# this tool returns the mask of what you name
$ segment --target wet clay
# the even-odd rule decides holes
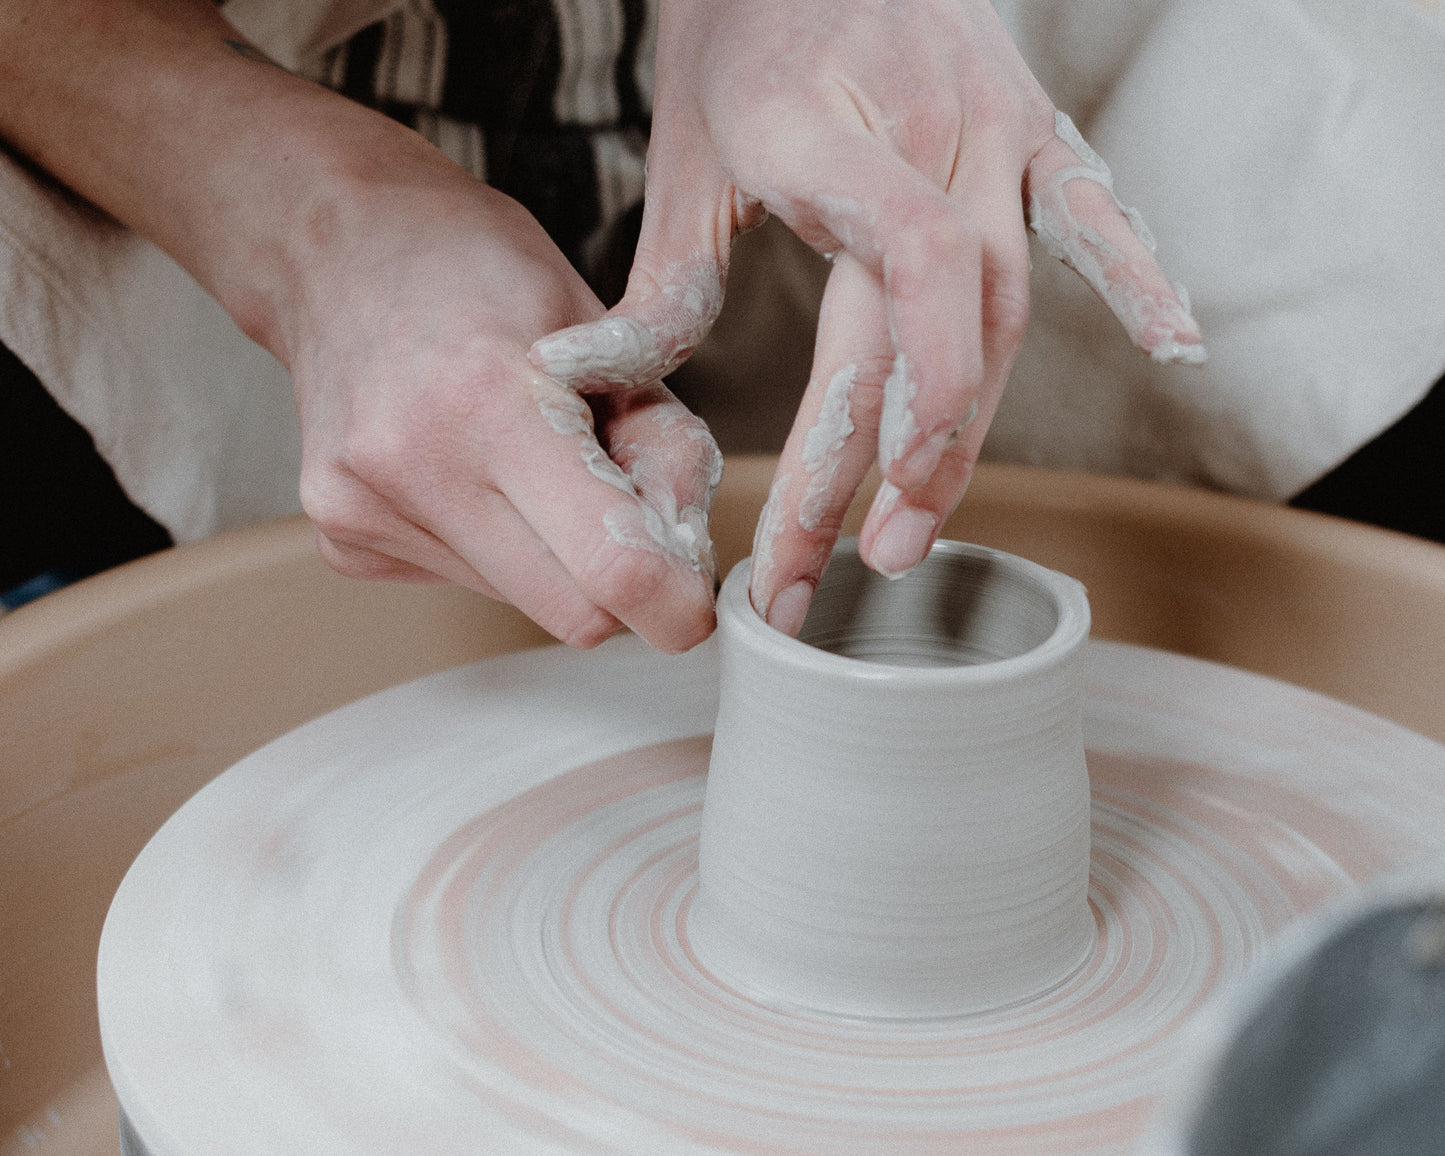
[[[655,293],[638,303],[629,303],[629,311],[561,330],[536,342],[528,355],[533,364],[559,382],[582,391],[621,389],[657,382],[687,359],[710,329],[723,305],[724,270],[716,259],[700,258],[687,262],[674,262],[663,274]]]
[[[1070,118],[1060,110],[1055,112],[1056,135],[1074,151],[1081,163],[1061,169],[1030,192],[1028,217],[1030,227],[1050,254],[1076,271],[1120,319],[1133,341],[1155,361],[1199,365],[1208,359],[1203,344],[1179,342],[1178,333],[1198,335],[1198,325],[1190,315],[1187,295],[1180,286],[1172,286],[1179,300],[1153,296],[1140,291],[1133,281],[1120,275],[1126,256],[1095,229],[1077,219],[1067,200],[1066,185],[1077,178],[1095,183],[1107,191],[1141,243],[1153,253],[1156,241],[1138,211],[1118,201],[1110,168],[1086,142]]]
[[[836,547],[796,640],[766,625],[749,603],[747,563],[730,573],[718,601],[721,695],[703,824],[698,897],[687,928],[700,962],[730,985],[766,1003],[851,1017],[925,1019],[989,1010],[1030,998],[1063,982],[1088,954],[1095,930],[1085,902],[1088,870],[1088,787],[1080,728],[1082,650],[1090,626],[1083,586],[1063,575],[988,548],[942,542],[905,578],[895,583],[863,566],[852,538]]]

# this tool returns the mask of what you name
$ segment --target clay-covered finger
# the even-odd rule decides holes
[[[1154,239],[1138,212],[1118,202],[1108,164],[1087,144],[1067,114],[1055,112],[1055,136],[1032,158],[1027,171],[1029,225],[1050,254],[1076,271],[1115,314],[1135,344],[1157,361],[1199,365],[1207,359],[1199,328],[1191,314],[1182,288],[1172,283],[1154,257]]]
[[[624,296],[604,317],[551,334],[535,342],[528,353],[530,362],[553,379],[582,393],[606,392],[653,384],[684,362],[709,332],[722,306],[730,244],[737,233],[760,222],[765,214],[756,200],[739,195],[698,138],[668,140],[682,129],[671,120],[657,123],[649,150],[647,189],[640,237]]]
[[[859,535],[859,554],[871,569],[890,579],[901,578],[927,556],[943,523],[963,498],[976,463],[977,453],[957,445],[944,454],[928,483],[919,489],[904,492],[885,479],[874,499]]]
[[[886,479],[876,496],[860,536],[860,555],[875,572],[899,578],[927,555],[942,523],[962,499],[1022,342],[1028,314],[1029,262],[1017,182],[994,164],[995,158],[1008,155],[1008,142],[977,135],[962,148],[950,193],[979,225],[985,239],[980,280],[981,336],[984,371],[976,398],[971,399],[965,423],[931,443],[936,452],[926,483],[905,492]]]
[[[790,634],[797,634],[855,491],[874,459],[883,386],[894,362],[887,324],[885,295],[879,282],[851,256],[838,257],[823,298],[811,380],[780,459],[771,493],[756,531],[749,591],[754,607],[772,626]]]
[[[642,503],[654,511],[664,524],[676,527],[673,533],[676,543],[715,585],[718,566],[709,528],[711,505],[723,473],[723,457],[706,424],[660,384],[594,399],[591,405],[597,420],[598,441],[632,482]]]
[[[839,134],[810,142],[806,163],[787,173],[788,187],[767,197],[767,206],[817,247],[827,247],[829,237],[870,271],[883,287],[893,360],[885,385],[878,440],[878,461],[886,476],[905,489],[925,483],[938,456],[936,444],[964,424],[984,378],[980,292],[984,239],[980,226],[944,190],[877,139],[865,134]]]
[[[584,394],[623,389],[654,383],[681,364],[703,340],[721,308],[726,266],[716,256],[696,251],[679,260],[670,260],[655,268],[634,267],[625,298],[603,318],[561,330],[535,342],[528,355],[532,364],[554,379]]]
[[[975,382],[960,382],[953,412],[963,411],[957,424],[937,429],[911,449],[906,472],[895,468],[887,473],[894,485],[902,481],[911,490],[927,485],[945,454],[957,447],[975,461],[1004,391],[1012,366],[1022,344],[1029,314],[1030,270],[1027,239],[1019,195],[1019,163],[1024,151],[1010,131],[977,129],[960,144],[948,193],[979,231],[979,345],[983,370]],[[885,401],[883,427],[880,431],[880,464],[886,460],[886,446],[898,427],[913,425],[906,393],[890,393]],[[895,561],[902,555],[895,550],[889,554]]]
[[[1007,339],[1006,330],[994,327],[992,339],[986,344],[991,385],[982,390],[981,403],[971,418],[933,462],[930,475],[923,485],[906,492],[885,478],[873,501],[860,534],[859,555],[869,567],[888,578],[900,578],[926,557],[941,526],[963,498],[1018,347]]]
[[[530,383],[532,407],[524,414],[508,452],[498,456],[492,469],[499,485],[528,524],[568,572],[584,596],[662,650],[674,653],[689,648],[708,636],[714,625],[711,551],[681,507],[645,502],[636,483],[598,441],[589,400],[551,380],[535,374]]]

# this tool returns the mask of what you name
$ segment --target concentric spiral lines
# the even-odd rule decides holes
[[[1240,978],[1290,920],[1384,869],[1445,849],[1445,750],[1394,726],[1282,684],[1151,651],[1095,645],[1086,723],[1093,802],[1090,900],[1099,932],[1092,957],[1062,987],[1024,1004],[977,1016],[930,1022],[848,1020],[808,1013],[721,985],[693,957],[686,932],[710,739],[677,731],[706,713],[705,658],[683,668],[618,647],[615,662],[627,679],[597,683],[597,660],[520,659],[495,674],[513,701],[535,683],[558,733],[626,727],[634,744],[607,738],[603,758],[538,759],[525,734],[483,758],[416,757],[404,735],[380,753],[371,739],[387,720],[422,711],[420,734],[448,732],[452,751],[473,748],[484,703],[465,701],[452,674],[370,699],[368,722],[319,720],[308,740],[252,756],[186,808],[116,903],[102,965],[102,1017],[122,1105],[154,1156],[200,1151],[196,1136],[226,1137],[206,1150],[350,1152],[1127,1152],[1177,1065],[1188,1022],[1214,994]],[[704,700],[657,733],[640,706],[670,695]],[[465,781],[481,774],[504,779],[506,790]]]

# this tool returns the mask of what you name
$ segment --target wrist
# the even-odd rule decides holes
[[[248,142],[237,142],[217,172],[216,212],[207,212],[204,198],[187,207],[200,210],[190,224],[188,267],[245,332],[289,366],[310,318],[334,306],[354,288],[361,296],[389,262],[405,255],[396,251],[405,222],[419,213],[443,214],[448,203],[481,186],[415,133],[392,120],[323,89],[310,87],[276,106],[273,119]]]
[[[246,230],[253,242],[242,247],[230,242],[231,262],[213,277],[216,295],[242,328],[292,369],[297,354],[343,317],[353,332],[381,333],[391,324],[396,303],[421,295],[435,301],[507,297],[519,269],[552,265],[561,255],[523,206],[471,176],[413,131],[357,105],[345,101],[334,119],[303,117],[287,141],[292,154],[305,153],[299,163],[288,162],[283,212],[271,219],[253,213]]]
[[[290,320],[316,295],[312,283],[339,268],[338,257],[361,244],[398,190],[475,183],[410,130],[321,87],[298,78],[258,57],[207,0],[158,6],[141,0],[48,0],[0,8],[0,134],[19,152],[121,223],[152,240],[195,276],[247,333],[288,364]]]

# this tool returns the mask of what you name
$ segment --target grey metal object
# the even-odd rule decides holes
[[[1190,1126],[1185,1151],[1191,1156],[1412,1156],[1445,1152],[1445,898],[1393,901],[1355,913],[1268,987],[1228,1044]]]
[[[119,1144],[120,1156],[150,1156],[149,1151],[131,1125],[125,1114],[122,1110],[119,1119]]]

